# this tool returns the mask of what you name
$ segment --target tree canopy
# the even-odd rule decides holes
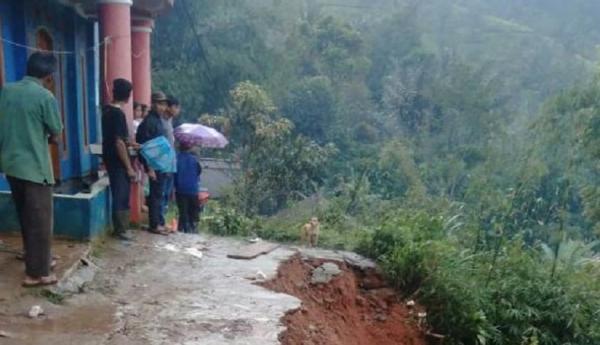
[[[177,0],[174,13],[159,20],[154,41],[154,85],[182,99],[185,120],[217,126],[231,138],[231,147],[223,154],[241,162],[242,172],[223,204],[247,219],[268,219],[267,225],[254,229],[277,239],[290,239],[281,222],[297,202],[313,197],[327,202],[310,209],[321,217],[334,245],[354,241],[354,248],[376,258],[399,288],[417,293],[432,311],[431,326],[450,335],[452,344],[596,344],[600,339],[598,304],[598,266],[588,266],[597,253],[600,225],[600,79],[597,75],[600,3],[593,0],[511,0],[507,1],[477,0],[356,0],[351,2],[258,0]],[[269,221],[277,223],[277,230],[268,227]]]

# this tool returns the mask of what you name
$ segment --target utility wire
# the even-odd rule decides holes
[[[0,41],[10,45],[28,50],[32,51],[36,51],[50,53],[58,55],[73,55],[78,53],[74,51],[50,50],[42,49],[38,47],[28,45],[12,41],[4,38],[0,38]],[[85,51],[94,51],[104,45],[108,43],[111,38],[112,37],[108,37],[107,40],[101,42],[85,49]],[[112,38],[117,38],[116,36]]]

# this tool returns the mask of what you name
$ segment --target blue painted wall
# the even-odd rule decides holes
[[[58,195],[54,195],[54,235],[61,237],[79,240],[84,240],[93,238],[99,235],[105,231],[109,222],[111,214],[109,188],[105,186],[101,188],[92,195],[83,197],[62,196]],[[18,232],[20,227],[17,219],[16,212],[12,198],[9,192],[0,192],[0,215],[2,215],[2,222],[0,222],[0,232]]]
[[[0,20],[2,23],[2,37],[13,42],[25,42],[25,22],[22,20],[24,11],[22,2],[18,1],[10,1],[2,0],[0,3]],[[22,48],[18,48],[3,42],[5,66],[5,72],[6,82],[12,82],[20,79],[25,72],[25,62],[27,55],[26,51]]]
[[[95,46],[94,22],[81,17],[71,8],[61,5],[55,0],[0,0],[0,19],[3,39],[32,47],[36,46],[36,35],[39,29],[43,28],[52,36],[54,50],[74,52],[71,54],[58,55],[61,67],[61,78],[55,78],[58,91],[57,99],[64,112],[66,133],[66,140],[60,150],[64,153],[61,160],[61,181],[86,176],[98,169],[98,159],[90,154],[88,144],[100,142],[99,113],[97,106],[98,63],[97,52],[90,48]],[[94,194],[78,197],[54,195],[54,226],[56,235],[77,239],[88,239],[102,233],[110,222],[110,199],[108,185],[100,183],[100,187],[96,186]],[[31,50],[4,42],[2,46],[4,55],[5,82],[19,81],[25,75],[26,61]],[[2,192],[0,196],[0,232],[18,231],[19,225],[10,193]],[[10,189],[4,178],[0,176],[0,190],[6,191]]]
[[[74,52],[71,54],[61,54],[56,56],[60,59],[60,78],[56,77],[57,99],[64,114],[64,121],[66,141],[61,144],[61,174],[60,179],[64,181],[69,179],[87,176],[98,169],[98,159],[90,155],[88,144],[99,142],[98,134],[98,112],[96,106],[96,79],[95,50],[89,49],[95,45],[94,32],[94,22],[81,17],[71,8],[60,4],[55,0],[0,0],[0,19],[2,23],[2,38],[21,44],[31,46],[36,46],[36,35],[39,29],[45,29],[53,39],[54,50]],[[24,76],[27,57],[31,50],[4,42],[4,65],[7,83],[19,80]],[[0,190],[8,190],[7,182],[0,178]]]

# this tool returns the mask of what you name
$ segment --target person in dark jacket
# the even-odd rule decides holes
[[[175,150],[174,121],[179,116],[181,108],[178,100],[172,96],[167,96],[167,108],[161,119],[166,133],[166,136],[172,148]],[[161,211],[160,224],[170,230],[166,223],[165,217],[168,212],[170,202],[172,198],[174,187],[174,174],[168,173],[166,176],[165,189],[163,194],[163,198],[161,206]]]
[[[150,180],[150,193],[148,197],[149,228],[149,232],[165,235],[169,233],[161,222],[161,205],[162,201],[168,174],[167,172],[155,171],[150,167],[141,159]],[[167,107],[167,98],[164,93],[160,92],[152,93],[152,109],[139,126],[136,135],[136,139],[137,143],[142,144],[160,136],[166,136],[166,134],[161,118],[165,114]]]
[[[112,200],[112,212],[113,236],[123,240],[128,240],[132,239],[126,233],[129,224],[130,214],[130,183],[136,179],[136,173],[130,159],[128,149],[130,145],[128,128],[125,114],[121,108],[130,100],[132,85],[128,80],[122,79],[115,79],[113,82],[113,102],[105,106],[102,111],[103,158],[109,177]]]
[[[179,230],[185,233],[197,233],[197,222],[200,210],[198,196],[200,184],[200,177],[202,170],[200,165],[197,159],[191,151],[192,147],[180,142],[180,151],[177,156],[177,172],[175,175],[175,182],[176,198],[179,215],[178,226],[179,224]]]

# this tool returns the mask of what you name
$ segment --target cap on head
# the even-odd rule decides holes
[[[151,95],[151,99],[152,103],[154,103],[167,102],[168,100],[166,96],[163,92],[157,91]]]

